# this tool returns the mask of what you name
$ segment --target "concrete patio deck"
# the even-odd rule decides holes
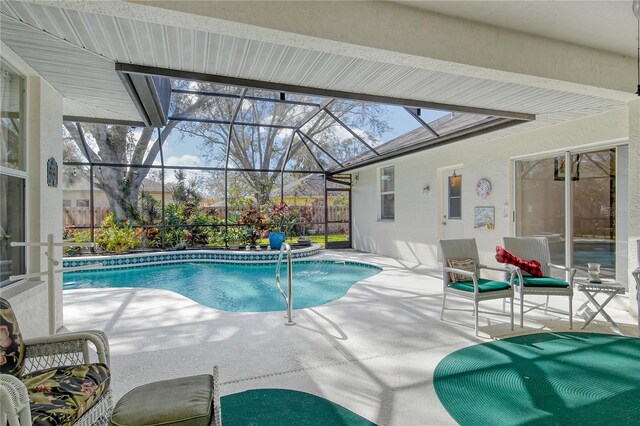
[[[64,295],[64,322],[66,330],[100,329],[106,332],[110,340],[112,367],[112,385],[116,400],[133,387],[153,381],[208,372],[217,364],[220,369],[221,396],[256,388],[287,388],[316,394],[339,404],[380,425],[441,425],[456,424],[439,402],[432,383],[433,371],[440,360],[448,354],[461,348],[491,339],[539,331],[568,331],[567,315],[534,311],[525,315],[525,328],[509,331],[508,317],[502,316],[502,301],[482,302],[480,318],[481,338],[474,337],[471,303],[450,297],[446,307],[466,310],[447,309],[444,322],[439,319],[442,298],[440,270],[387,257],[349,250],[325,250],[314,258],[366,261],[384,267],[383,272],[354,285],[343,298],[322,306],[295,311],[296,326],[286,327],[284,312],[258,313],[229,313],[202,306],[178,294],[164,290],[118,289],[65,290]],[[606,310],[618,323],[623,334],[637,336],[637,320],[623,309],[628,300],[620,296]],[[615,331],[599,316],[585,331],[611,333]],[[552,307],[566,311],[568,304],[565,298],[552,298]],[[574,298],[574,307],[579,306],[585,298],[579,292]],[[574,330],[579,331],[583,321],[574,317]]]

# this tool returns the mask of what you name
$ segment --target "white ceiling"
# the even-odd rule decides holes
[[[632,0],[569,1],[547,0],[490,1],[486,0],[466,1],[393,1],[408,6],[491,25],[582,45],[634,57],[637,53],[637,21],[632,11]]]
[[[125,120],[141,120],[114,69],[115,62],[119,62],[334,90],[492,109],[537,114],[537,121],[500,131],[505,135],[626,106],[626,102],[620,99],[550,89],[504,81],[499,81],[360,58],[205,31],[131,19],[124,17],[26,2],[4,1],[0,3],[0,33],[3,41],[57,89],[64,96],[64,114],[68,115]],[[437,6],[452,12],[461,8],[447,3]]]

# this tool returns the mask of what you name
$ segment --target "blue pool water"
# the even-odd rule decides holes
[[[168,265],[84,272],[64,273],[64,289],[120,287],[150,288],[174,291],[203,305],[226,311],[243,312],[261,312],[286,310],[286,305],[275,284],[275,264],[258,265],[246,264],[202,263],[182,263]],[[305,261],[293,263],[293,299],[294,309],[317,306],[336,300],[345,295],[354,283],[377,274],[382,269],[370,266],[350,263],[327,261]],[[286,292],[287,267],[283,267],[281,271],[282,285]]]

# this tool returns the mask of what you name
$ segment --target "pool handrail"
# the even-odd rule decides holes
[[[276,284],[287,305],[287,321],[284,325],[294,325],[295,323],[292,319],[292,306],[293,302],[292,287],[292,254],[290,245],[283,242],[281,246],[276,267]],[[282,288],[281,285],[280,271],[285,249],[287,253],[287,281],[288,291],[286,295]]]

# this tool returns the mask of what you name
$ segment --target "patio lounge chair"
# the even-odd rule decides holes
[[[110,380],[108,343],[105,334],[99,331],[90,331],[23,340],[13,311],[7,300],[0,298],[0,374],[0,425],[21,425],[44,424],[59,425],[64,424],[87,425],[107,422],[113,405],[109,384]],[[97,350],[98,363],[91,363],[89,359],[89,341]]]
[[[548,303],[548,296],[566,296],[569,300],[569,326],[572,330],[572,315],[573,281],[577,269],[552,264],[551,261],[548,241],[546,237],[502,237],[503,247],[513,255],[525,260],[538,260],[543,277],[534,277],[519,268],[514,267],[518,277],[515,282],[515,287],[520,296],[520,327],[523,327],[524,309],[524,303],[525,295],[547,295],[547,307]],[[568,273],[568,281],[552,277],[551,268]]]
[[[452,239],[450,240],[439,240],[443,264],[443,298],[441,314],[441,320],[443,320],[446,300],[447,295],[455,296],[473,301],[474,305],[475,332],[478,336],[478,305],[480,301],[511,298],[511,331],[514,327],[513,312],[513,302],[514,292],[513,288],[514,272],[508,268],[492,267],[480,264],[477,246],[475,239]],[[481,278],[480,273],[481,269],[498,271],[510,274],[509,282]]]

